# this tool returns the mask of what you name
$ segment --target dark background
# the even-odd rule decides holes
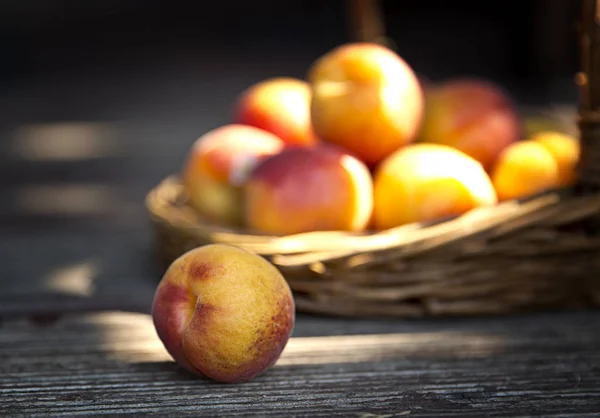
[[[283,75],[303,77],[313,60],[337,45],[351,40],[346,9],[348,2],[340,0],[219,1],[93,0],[3,0],[0,4],[0,238],[0,287],[4,288],[0,304],[6,311],[12,302],[18,310],[38,296],[42,304],[48,302],[46,278],[52,271],[92,260],[99,267],[95,275],[95,295],[116,305],[131,301],[131,294],[115,285],[124,280],[147,281],[148,274],[158,279],[149,250],[152,237],[143,197],[164,177],[178,171],[192,142],[208,130],[228,122],[232,104],[239,93],[249,85],[264,78]],[[396,43],[398,53],[419,73],[434,81],[456,76],[470,75],[489,78],[505,86],[519,103],[545,106],[577,103],[578,93],[572,78],[578,68],[576,34],[577,0],[507,0],[494,2],[471,0],[383,0],[387,35]],[[94,137],[103,150],[75,155],[63,153],[67,137],[67,151],[90,144],[85,137]],[[145,310],[154,285],[136,298]],[[62,150],[50,158],[38,149]]]
[[[254,62],[273,60],[278,56],[283,61],[293,60],[308,66],[307,60],[348,40],[346,9],[349,2],[342,0],[292,0],[228,1],[210,2],[138,0],[121,1],[111,0],[97,1],[4,0],[0,8],[0,24],[4,81],[10,83],[22,81],[24,76],[53,71],[79,72],[126,62],[150,65],[154,62],[175,65],[173,54],[187,52],[188,64],[214,64],[216,60],[233,64],[239,60]],[[566,0],[507,0],[494,2],[471,0],[388,1],[382,1],[388,34],[397,44],[399,53],[419,71],[439,76],[467,73],[478,73],[509,78],[563,76],[576,70],[575,23],[578,1]],[[134,69],[126,65],[117,69],[124,72]]]

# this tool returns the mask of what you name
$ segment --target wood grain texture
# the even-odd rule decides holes
[[[217,384],[188,375],[173,363],[157,338],[148,315],[112,312],[64,318],[51,325],[36,325],[23,319],[6,321],[0,329],[0,414],[20,417],[137,414],[148,416],[282,416],[417,416],[479,417],[484,416],[594,416],[600,409],[600,322],[597,314],[587,313],[571,317],[557,316],[555,322],[515,321],[508,325],[486,327],[485,322],[469,321],[470,326],[459,328],[433,324],[413,330],[399,331],[399,327],[387,327],[392,333],[292,338],[276,366],[254,381],[239,385]]]
[[[44,314],[48,313],[113,309],[141,312],[148,312],[155,287],[162,273],[156,269],[147,235],[144,230],[132,228],[128,230],[80,231],[41,230],[37,233],[24,233],[4,234],[0,240],[0,253],[6,262],[0,269],[0,315]]]

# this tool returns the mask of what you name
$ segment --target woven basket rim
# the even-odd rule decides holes
[[[275,264],[287,267],[339,260],[367,253],[381,253],[402,248],[406,252],[417,251],[428,246],[438,246],[499,228],[507,231],[511,222],[516,229],[555,218],[559,212],[575,218],[588,216],[600,210],[600,195],[594,194],[578,195],[570,188],[552,190],[521,200],[506,201],[492,206],[480,207],[448,220],[439,220],[434,223],[415,223],[380,231],[349,232],[345,231],[316,231],[291,235],[278,236],[257,234],[242,228],[221,226],[204,219],[186,204],[185,189],[177,177],[173,175],[166,178],[147,194],[146,204],[152,220],[170,229],[205,241],[237,245],[262,255],[272,256]]]

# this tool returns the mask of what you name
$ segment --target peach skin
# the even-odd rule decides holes
[[[547,150],[551,153],[557,163],[558,173],[558,185],[563,187],[573,185],[576,180],[576,168],[580,155],[580,144],[578,139],[563,133],[548,131],[542,131],[531,136],[530,139],[538,142],[545,146]]]
[[[287,146],[313,146],[318,140],[313,130],[310,113],[311,90],[307,82],[302,80],[289,77],[280,77],[265,80],[249,87],[237,98],[233,118],[235,123],[244,124],[257,127],[270,132],[281,138]]]
[[[310,68],[308,78],[313,90],[311,105],[311,116],[316,134],[324,141],[338,145],[346,149],[369,166],[373,166],[399,148],[413,141],[419,129],[424,108],[422,86],[410,66],[393,51],[381,45],[366,43],[351,43],[335,48],[318,59]]]
[[[424,120],[419,137],[420,141],[451,146],[474,158],[482,164],[486,170],[490,169],[503,149],[520,138],[520,121],[507,94],[491,83],[486,81],[471,79],[455,79],[428,88],[426,92],[426,107]]]
[[[491,173],[492,180],[500,200],[520,199],[559,186],[559,169],[558,164],[551,153],[542,143],[530,140],[523,140],[515,143],[505,149],[499,158]]]
[[[372,179],[367,167],[361,161],[336,147],[322,144],[312,148],[289,148],[262,161],[251,174],[246,184],[245,195],[245,218],[247,226],[258,232],[281,235],[322,230],[341,230],[356,231],[363,230],[368,224],[372,210]]]
[[[152,315],[157,334],[174,360],[192,373],[223,383],[235,383],[249,381],[266,371],[277,362],[293,330],[295,319],[295,303],[289,286],[279,271],[264,258],[237,247],[221,244],[211,244],[191,250],[174,261],[166,271],[156,290],[152,306]]]
[[[242,210],[241,191],[247,175],[250,170],[261,158],[280,152],[284,147],[283,141],[273,134],[254,127],[236,124],[232,124],[217,128],[203,135],[198,139],[190,150],[182,172],[182,181],[187,191],[190,203],[199,213],[214,222],[227,225],[239,225],[242,221]]]
[[[490,178],[479,162],[460,151],[448,146],[422,143],[410,145],[396,152],[383,161],[375,173],[374,186],[375,201],[374,206],[374,222],[376,230],[386,229],[410,223],[432,221],[443,218],[460,215],[474,208],[497,203],[497,197]]]

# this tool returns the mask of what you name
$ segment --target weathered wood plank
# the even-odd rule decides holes
[[[485,327],[485,322],[467,321],[471,325],[461,329],[430,324],[423,330],[399,331],[400,327],[388,327],[393,333],[314,337],[302,337],[295,333],[278,364],[261,377],[243,385],[223,385],[196,378],[184,372],[172,362],[156,336],[149,317],[141,314],[105,313],[65,318],[52,325],[36,326],[23,319],[6,322],[0,330],[0,413],[16,416],[64,416],[137,413],[152,416],[190,415],[229,416],[255,415],[266,416],[370,416],[503,416],[592,416],[600,410],[600,322],[595,314],[587,313],[568,318],[558,315],[555,322],[513,321],[511,325]]]
[[[51,313],[63,311],[117,309],[147,312],[156,285],[161,275],[153,259],[147,231],[133,227],[129,229],[105,231],[62,232],[53,230],[47,231],[43,230],[36,234],[4,234],[0,242],[0,253],[7,262],[3,263],[0,276],[0,316],[33,313]]]

